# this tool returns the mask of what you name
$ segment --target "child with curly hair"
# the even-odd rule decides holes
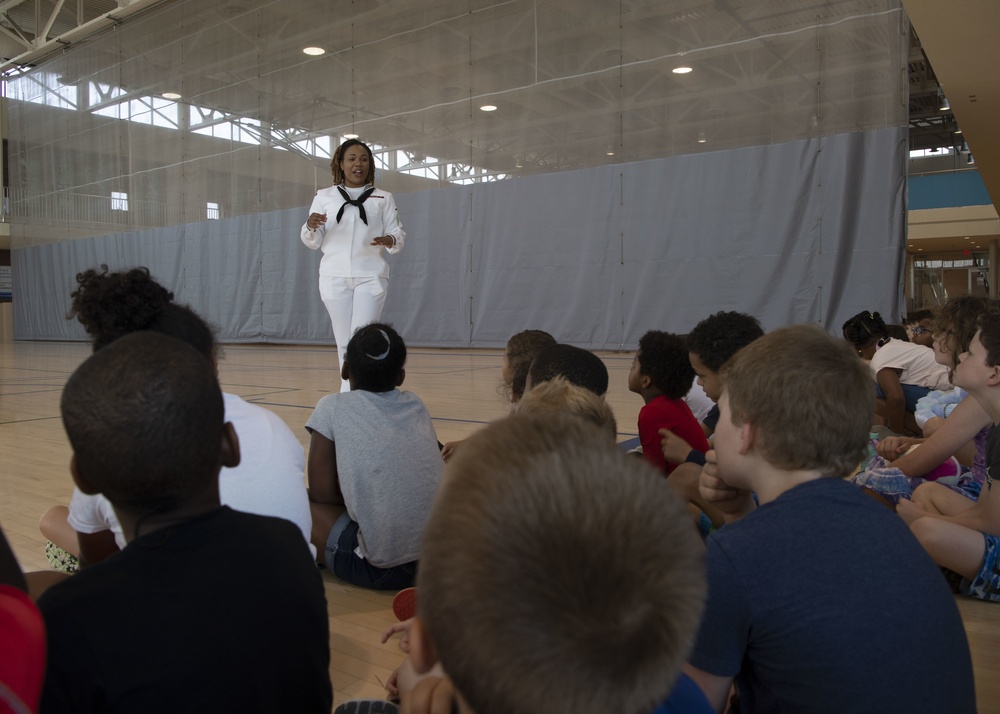
[[[644,459],[658,470],[670,475],[679,463],[666,460],[661,447],[661,430],[666,429],[683,439],[695,450],[705,453],[710,447],[701,428],[684,399],[694,377],[694,371],[688,358],[688,351],[682,338],[677,335],[655,330],[645,333],[641,338],[628,375],[628,389],[642,397],[645,403],[638,415],[638,428]]]

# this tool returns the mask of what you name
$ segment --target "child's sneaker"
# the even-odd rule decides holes
[[[52,541],[46,541],[45,554],[48,561],[55,571],[66,573],[75,573],[79,571],[79,561],[78,557],[57,546]]]

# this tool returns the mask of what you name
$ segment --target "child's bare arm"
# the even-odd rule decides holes
[[[688,442],[673,432],[668,429],[660,429],[658,433],[662,437],[661,444],[662,453],[666,461],[676,464],[680,464],[685,462],[692,449]]]
[[[105,530],[94,533],[76,533],[79,546],[79,558],[81,567],[86,567],[101,562],[113,554],[119,551],[114,532],[110,530]]]
[[[307,468],[310,502],[343,506],[344,500],[340,486],[337,468],[335,443],[313,430],[311,437]]]
[[[905,398],[897,370],[890,368],[883,368],[876,374],[876,380],[884,396],[885,406],[885,411],[883,415],[886,421],[886,426],[891,430],[897,433],[904,433],[905,429],[904,421],[905,417]]]
[[[922,476],[936,467],[946,459],[953,455],[972,440],[979,431],[991,424],[991,418],[975,399],[967,398],[958,404],[951,414],[933,434],[922,442],[920,447],[912,452],[901,456],[892,464],[909,476]]]

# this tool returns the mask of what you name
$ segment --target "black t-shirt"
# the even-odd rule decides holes
[[[38,602],[47,624],[49,664],[41,704],[42,714],[52,712],[310,712],[328,714],[333,703],[329,673],[329,626],[322,579],[296,525],[281,519],[241,513],[224,507],[135,539],[123,551],[50,589]]]

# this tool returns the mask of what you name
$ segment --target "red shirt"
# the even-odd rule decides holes
[[[662,453],[660,429],[668,429],[687,442],[692,448],[703,453],[711,448],[700,425],[688,406],[682,399],[670,399],[661,395],[653,399],[640,410],[638,417],[638,430],[645,460],[668,475],[676,468],[677,464],[666,462]]]

